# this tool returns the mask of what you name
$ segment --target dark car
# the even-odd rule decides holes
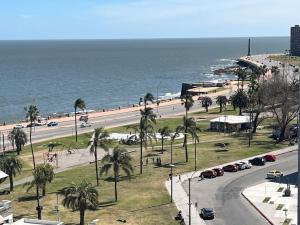
[[[215,171],[217,174],[217,176],[223,176],[224,174],[224,170],[221,168],[214,168],[213,171]]]
[[[41,126],[39,123],[29,123],[29,125],[28,123],[26,127],[30,127]]]
[[[49,127],[55,126],[58,126],[58,123],[53,121],[49,123],[46,125]]]
[[[200,177],[203,178],[215,178],[217,176],[217,172],[216,172],[213,170],[207,170],[202,172],[201,171]]]
[[[265,155],[264,158],[266,162],[272,162],[276,161],[276,156],[274,155],[268,154],[270,155]]]
[[[226,172],[237,172],[238,171],[238,167],[237,166],[232,164],[233,165],[228,165],[223,167],[223,170]]]
[[[200,217],[203,219],[214,219],[215,215],[214,214],[214,210],[211,208],[202,208],[200,213]]]
[[[257,157],[253,159],[250,159],[249,162],[253,165],[261,166],[265,165],[266,160],[265,159],[264,157]]]

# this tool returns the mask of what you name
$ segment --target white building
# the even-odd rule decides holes
[[[11,201],[6,200],[2,200],[1,202],[0,200],[0,224],[9,224],[13,223],[13,214],[11,210]]]
[[[1,183],[9,176],[7,174],[0,170],[0,183]]]
[[[223,130],[230,132],[246,129],[248,129],[250,126],[250,117],[248,116],[240,116],[230,115],[226,115],[224,116],[223,116],[210,120],[210,130],[217,131],[225,131]]]

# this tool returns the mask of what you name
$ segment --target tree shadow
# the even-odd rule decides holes
[[[118,178],[118,182],[125,181],[129,180],[136,179],[136,175],[133,175],[129,176],[121,176]],[[108,177],[102,180],[109,182],[115,182],[115,178],[111,176]]]
[[[105,201],[101,202],[98,204],[98,208],[102,208],[116,205],[116,202],[112,200],[108,201]]]
[[[26,196],[21,196],[17,198],[17,201],[22,202],[33,201],[37,199],[35,195],[24,195]],[[40,196],[40,198],[41,200],[43,196]]]

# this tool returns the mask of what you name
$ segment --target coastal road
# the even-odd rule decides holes
[[[191,195],[192,203],[197,202],[199,212],[202,207],[210,207],[214,208],[216,216],[214,220],[206,220],[206,225],[254,225],[267,225],[269,224],[244,198],[240,193],[246,188],[266,181],[266,173],[273,169],[276,169],[282,171],[284,175],[295,173],[297,170],[297,150],[296,152],[292,152],[279,156],[277,161],[272,163],[268,163],[264,166],[260,167],[258,166],[254,166],[250,169],[233,173],[225,172],[223,177],[219,177],[212,179],[205,179],[200,181],[198,177],[191,180]],[[188,182],[184,182],[183,187],[188,194]]]

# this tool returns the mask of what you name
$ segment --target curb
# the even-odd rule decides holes
[[[275,225],[261,210],[257,207],[256,206],[250,199],[245,196],[243,192],[241,192],[241,194],[254,208],[267,220],[270,225]]]

